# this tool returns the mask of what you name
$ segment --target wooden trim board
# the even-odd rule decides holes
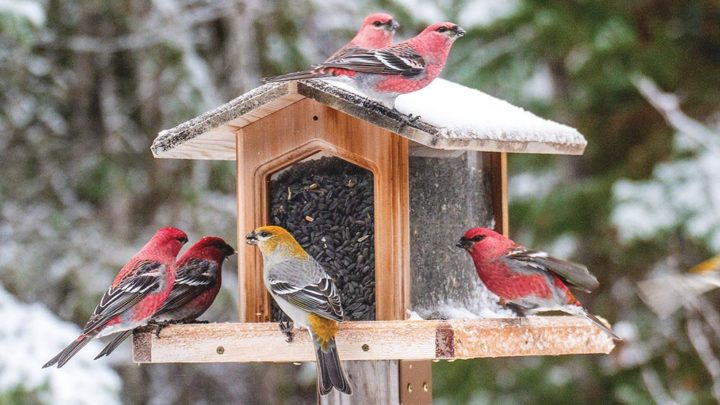
[[[531,316],[524,318],[479,319],[475,320],[425,320],[342,322],[336,338],[342,360],[447,360],[492,357],[585,354],[606,354],[613,350],[614,344],[610,337],[585,319],[568,316]],[[286,342],[276,323],[214,323],[167,326],[156,338],[153,327],[148,327],[135,333],[133,357],[136,363],[259,362],[298,362],[315,361],[310,338],[305,330],[296,329],[295,340],[291,343]]]

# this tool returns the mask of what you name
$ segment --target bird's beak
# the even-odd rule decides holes
[[[246,235],[246,243],[249,245],[255,245],[258,243],[258,239],[256,234],[255,231],[252,231]]]
[[[465,30],[460,27],[456,25],[452,28],[452,32],[454,32],[456,37],[462,37],[466,32]]]
[[[224,247],[224,249],[223,253],[225,254],[226,258],[228,258],[233,255],[237,254],[237,251],[231,246],[226,244]]]
[[[386,25],[388,31],[393,31],[393,32],[400,28],[400,25],[396,20],[392,19],[391,20],[390,19]]]
[[[462,249],[469,250],[472,246],[472,241],[464,237],[463,237],[459,239],[455,246]]]

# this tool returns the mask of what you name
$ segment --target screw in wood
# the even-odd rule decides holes
[[[315,121],[318,121],[319,117],[318,119],[318,116],[313,116],[313,118],[311,118]]]
[[[362,350],[366,352],[367,352],[371,349],[370,348],[368,344],[363,344],[362,346]]]
[[[407,391],[410,393],[412,393],[414,388],[413,387],[412,383],[408,383],[407,386]]]
[[[216,353],[219,355],[225,354],[224,353],[225,350],[223,346],[218,346],[216,350]]]
[[[429,390],[429,386],[427,382],[424,382],[423,384],[423,388],[424,392],[428,392]]]

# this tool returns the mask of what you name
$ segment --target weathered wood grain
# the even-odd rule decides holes
[[[515,356],[608,353],[614,348],[614,343],[604,332],[584,319],[568,316],[531,316],[526,318],[481,319],[473,320],[430,320],[347,322],[341,323],[337,338],[338,350],[344,360],[444,360]],[[168,326],[156,337],[151,327],[134,335],[134,360],[139,363],[212,362],[302,362],[315,360],[306,330],[296,330],[295,340],[291,343],[286,342],[276,323],[216,323]]]

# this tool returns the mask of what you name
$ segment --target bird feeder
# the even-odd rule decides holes
[[[170,326],[157,337],[149,332],[134,335],[134,357],[136,362],[298,362],[314,360],[307,333],[297,330],[295,341],[287,344],[276,323],[280,316],[263,286],[262,259],[256,248],[245,246],[243,235],[260,225],[275,224],[287,227],[334,279],[340,291],[347,322],[340,323],[337,341],[341,359],[349,361],[347,369],[355,386],[353,400],[362,403],[430,403],[431,395],[430,361],[508,356],[610,353],[613,340],[585,320],[573,317],[540,317],[493,319],[409,319],[411,311],[430,308],[462,281],[476,277],[469,258],[451,246],[466,229],[476,226],[492,227],[506,235],[508,230],[506,153],[582,154],[587,142],[572,128],[549,121],[475,90],[439,78],[424,90],[399,97],[393,111],[342,86],[319,80],[307,80],[263,85],[211,111],[159,134],[151,149],[156,158],[235,160],[237,165],[239,323]],[[340,394],[334,393],[322,400],[337,403]]]

